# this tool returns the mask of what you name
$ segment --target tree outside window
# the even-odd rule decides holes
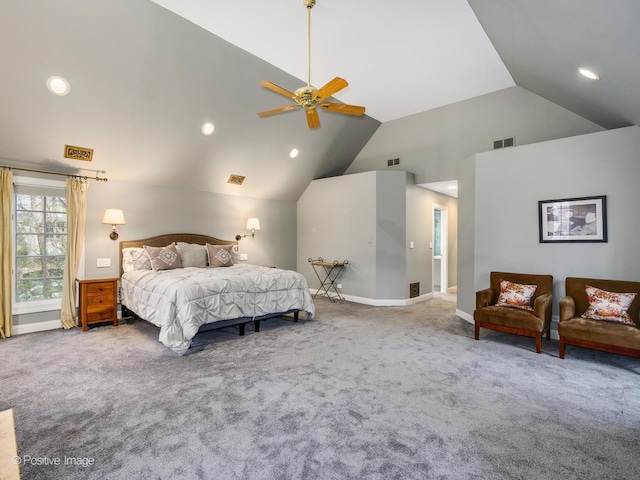
[[[62,298],[63,276],[67,236],[66,198],[64,193],[58,196],[52,194],[22,193],[17,191],[15,195],[16,246],[15,289],[17,302],[27,302]]]

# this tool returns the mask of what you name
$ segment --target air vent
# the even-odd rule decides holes
[[[237,185],[242,185],[246,177],[244,176],[239,175],[231,174],[228,180],[228,184],[229,183]]]
[[[387,160],[387,166],[396,166],[400,164],[400,159],[398,158],[394,158],[396,159],[391,159]]]
[[[515,137],[512,137],[504,139],[495,141],[494,140],[494,144],[493,148],[496,149],[510,147],[515,146]]]
[[[409,288],[409,298],[414,298],[419,296],[420,294],[420,285],[419,281],[414,283],[410,283]]]
[[[87,161],[92,161],[93,149],[88,148],[69,145],[65,145],[64,153],[64,157],[71,159]]]

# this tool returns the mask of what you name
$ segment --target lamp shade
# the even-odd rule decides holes
[[[102,222],[103,224],[120,225],[125,225],[125,219],[122,210],[118,209],[106,209],[104,215]]]
[[[247,224],[246,227],[248,230],[260,230],[260,226],[259,219],[257,218],[248,218]]]

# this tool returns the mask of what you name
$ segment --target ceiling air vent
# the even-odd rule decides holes
[[[387,166],[396,166],[400,164],[400,159],[398,158],[394,158],[396,159],[391,159],[387,160]]]
[[[246,177],[244,176],[239,175],[231,174],[228,180],[228,183],[238,185],[242,185]]]

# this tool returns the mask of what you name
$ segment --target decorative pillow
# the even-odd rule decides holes
[[[175,244],[173,243],[165,247],[159,247],[143,246],[149,256],[151,263],[152,270],[166,270],[170,269],[181,268],[182,266],[181,260]]]
[[[500,294],[496,306],[501,306],[518,308],[530,311],[534,311],[531,305],[531,300],[537,288],[537,285],[523,285],[504,280],[500,280]]]
[[[627,311],[636,296],[636,293],[621,293],[605,291],[592,286],[586,285],[586,291],[589,303],[588,309],[581,317],[596,320],[601,320],[631,325],[635,325]]]
[[[183,267],[194,267],[205,268],[207,265],[207,249],[205,245],[194,244],[182,242],[177,242],[177,247],[180,257],[181,262]]]
[[[238,245],[231,245],[231,252],[232,260],[233,264],[236,264],[240,262],[239,255]],[[229,245],[215,245],[213,246],[224,247],[229,247]]]
[[[223,245],[225,246],[205,244],[208,250],[209,262],[209,267],[228,267],[233,265],[232,256],[232,245]]]
[[[123,272],[128,272],[140,270],[152,270],[150,259],[143,247],[130,247],[122,249],[122,262]]]

